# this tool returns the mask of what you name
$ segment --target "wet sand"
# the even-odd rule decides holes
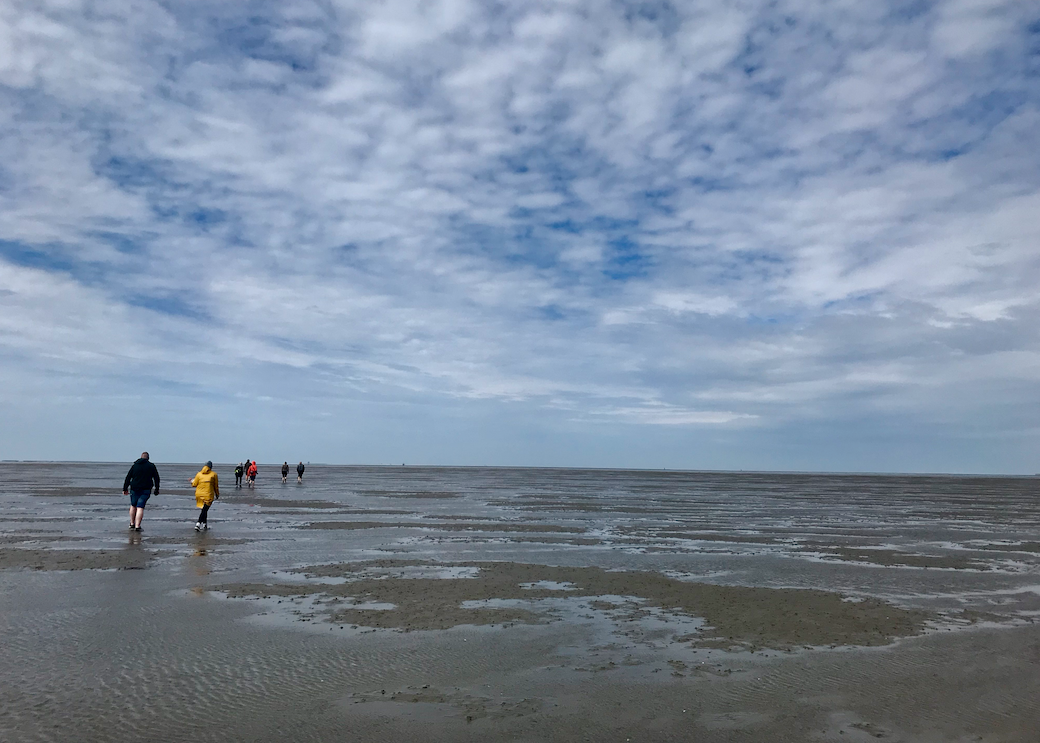
[[[79,570],[115,570],[144,569],[151,556],[142,552],[131,553],[106,550],[50,549],[12,549],[0,548],[0,570],[23,569],[56,571]]]
[[[126,533],[121,465],[2,465],[0,496],[0,740],[152,740],[737,741],[764,743],[815,741],[1036,742],[1040,723],[1040,553],[1040,496],[1035,479],[850,477],[626,472],[309,467],[304,486],[260,480],[256,491],[230,491],[213,507],[210,533],[192,532],[196,510],[187,491],[168,492],[150,502],[143,533]],[[186,479],[198,468],[164,465],[164,481]]]
[[[548,524],[512,523],[488,523],[454,522],[442,523],[420,522],[384,522],[362,521],[343,522],[337,521],[322,521],[308,524],[300,528],[332,530],[347,530],[389,528],[411,528],[442,531],[514,532],[568,533],[581,534],[585,529]]]
[[[593,567],[556,567],[508,562],[447,564],[384,560],[373,563],[337,564],[296,569],[309,577],[349,579],[336,585],[286,583],[225,585],[216,589],[231,597],[325,597],[328,621],[371,627],[416,630],[446,629],[457,626],[546,621],[527,605],[545,598],[599,597],[597,608],[606,608],[605,597],[622,597],[640,609],[651,607],[705,621],[708,627],[686,638],[695,646],[755,650],[763,647],[788,650],[802,646],[882,645],[895,638],[920,633],[931,616],[926,612],[906,610],[872,599],[849,601],[838,593],[800,589],[777,589],[714,585],[681,581],[652,572],[608,571]],[[342,599],[393,606],[378,609],[337,608]],[[462,577],[405,576],[419,566],[430,572],[473,573]],[[501,608],[501,602],[522,601],[525,607]]]

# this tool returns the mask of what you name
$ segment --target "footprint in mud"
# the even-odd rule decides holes
[[[850,727],[864,732],[878,739],[890,737],[889,733],[884,729],[870,723],[852,723]]]
[[[878,740],[883,740],[889,743],[899,743],[903,740],[902,736],[891,730],[876,724],[864,721],[852,714],[839,712],[831,714],[829,719],[830,723],[829,729],[824,734],[824,740],[845,743],[871,743]]]
[[[467,723],[482,719],[500,719],[521,717],[541,711],[543,704],[542,700],[526,698],[515,700],[495,700],[485,697],[465,694],[460,691],[444,692],[426,685],[420,687],[410,686],[400,690],[356,693],[350,695],[350,700],[353,704],[370,703],[381,705],[396,703],[415,706],[429,705],[452,709],[464,716]]]

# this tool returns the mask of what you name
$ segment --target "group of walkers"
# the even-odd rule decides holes
[[[151,495],[159,495],[160,477],[157,468],[150,461],[148,452],[144,452],[131,466],[125,478],[123,486],[123,494],[130,496],[129,529],[141,533],[145,506]],[[200,471],[190,480],[190,485],[195,488],[196,507],[201,510],[195,526],[196,531],[208,531],[208,513],[214,501],[220,497],[219,480],[211,461],[207,461]],[[250,489],[254,487],[258,470],[256,462],[247,459],[245,463],[240,463],[235,467],[236,488],[241,488],[244,477]],[[302,484],[305,467],[302,461],[297,465],[297,482]],[[286,483],[289,470],[289,466],[286,460],[281,467],[282,483]]]
[[[239,462],[234,471],[236,482],[236,488],[242,488],[243,476],[248,487],[251,488],[255,487],[255,481],[258,471],[256,460],[252,461],[247,459],[244,464]],[[296,466],[297,476],[297,482],[302,484],[305,467],[302,461]],[[282,464],[281,471],[282,483],[286,483],[289,471],[289,466],[287,461]]]
[[[302,483],[305,467],[302,461],[296,466],[297,478],[297,482]],[[289,471],[289,466],[286,460],[282,465],[281,470],[282,484],[286,483]]]
[[[242,488],[243,476],[245,476],[248,487],[252,489],[255,485],[255,481],[258,471],[257,466],[255,461],[251,461],[247,459],[244,465],[240,462],[236,467],[234,471],[236,482],[236,488]]]

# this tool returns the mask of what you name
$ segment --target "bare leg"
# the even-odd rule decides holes
[[[136,509],[136,520],[134,523],[136,528],[140,528],[143,519],[144,511],[145,511],[144,507],[140,507]]]
[[[134,506],[130,506],[129,513],[130,523],[135,526],[136,513],[138,509]]]

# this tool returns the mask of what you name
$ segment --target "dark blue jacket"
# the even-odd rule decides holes
[[[157,493],[160,482],[159,474],[155,466],[147,459],[140,458],[133,463],[126,476],[123,487],[124,492],[131,490],[137,492],[151,490],[154,480],[154,486]]]

